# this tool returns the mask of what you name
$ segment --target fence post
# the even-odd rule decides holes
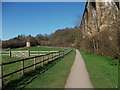
[[[57,51],[56,54],[56,60],[58,56],[57,55]]]
[[[49,56],[49,61],[51,61],[51,53]]]
[[[49,52],[50,54],[50,51]]]
[[[50,56],[51,54],[49,52],[48,59],[48,63],[50,60]]]
[[[52,55],[50,53],[50,60],[51,62]]]
[[[9,51],[9,57],[11,57],[11,51]]]
[[[49,53],[47,56],[47,59],[49,59]]]
[[[60,50],[59,52],[59,59],[60,57]]]
[[[60,50],[60,58],[62,56],[62,52]]]
[[[59,52],[57,52],[57,59],[59,56]]]
[[[59,59],[60,57],[60,50],[59,52]]]
[[[49,59],[49,53],[47,59],[48,59],[47,62],[48,65]]]
[[[36,58],[34,58],[34,69],[36,69],[36,64],[35,66],[36,62]]]
[[[58,55],[58,59],[60,55],[59,54],[59,50],[57,54]]]
[[[59,52],[57,52],[57,58],[59,58]]]
[[[51,62],[53,59],[53,52],[51,55]]]
[[[55,58],[54,61],[56,58],[56,52],[54,54]]]
[[[54,61],[56,58],[56,53],[54,53]]]
[[[28,56],[30,56],[30,50],[28,50]]]
[[[48,62],[46,63],[49,63],[50,53],[48,56]]]
[[[58,52],[56,52],[56,58],[58,58]]]
[[[66,50],[65,53],[66,56],[68,51],[68,50]]]
[[[53,62],[54,53],[52,53],[52,60]]]
[[[49,57],[49,55],[47,55],[46,59],[50,58]]]
[[[57,58],[57,51],[56,54],[55,53],[56,56],[56,60]]]
[[[39,52],[38,50],[38,54],[39,56]]]
[[[52,54],[50,54],[50,61],[52,61]]]
[[[23,70],[24,66],[24,61],[25,60],[21,61],[21,69],[23,69],[22,72],[23,75],[24,73],[24,68]]]
[[[44,67],[44,56],[42,57],[43,65]]]

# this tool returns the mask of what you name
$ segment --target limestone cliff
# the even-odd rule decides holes
[[[119,46],[120,46],[119,39],[120,41],[120,33],[119,35],[120,29],[120,2],[116,2],[112,1],[113,2],[87,2],[86,5],[84,13],[80,27],[82,32],[83,38],[83,40],[81,44],[82,49],[86,50],[90,52],[96,53],[104,55],[110,55],[114,57],[118,58],[120,54]]]

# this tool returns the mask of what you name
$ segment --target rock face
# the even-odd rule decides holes
[[[82,33],[83,39],[81,44],[81,48],[90,52],[105,55],[109,55],[114,57],[117,58],[120,56],[120,38],[120,6],[120,2],[115,2],[111,1],[113,2],[87,2],[86,5],[82,21],[80,26]]]

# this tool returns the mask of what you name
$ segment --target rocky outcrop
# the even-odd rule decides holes
[[[81,48],[90,52],[104,55],[108,55],[112,56],[116,58],[118,58],[120,54],[119,46],[120,46],[120,14],[120,2],[115,2],[111,1],[113,2],[87,2],[86,5],[82,21],[80,27],[82,32],[83,40],[81,44]]]

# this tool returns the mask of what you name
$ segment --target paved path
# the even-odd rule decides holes
[[[68,78],[65,88],[93,88],[93,87],[90,81],[88,73],[86,69],[84,61],[81,55],[77,49],[76,51],[76,55],[75,60],[71,69],[71,71]]]

